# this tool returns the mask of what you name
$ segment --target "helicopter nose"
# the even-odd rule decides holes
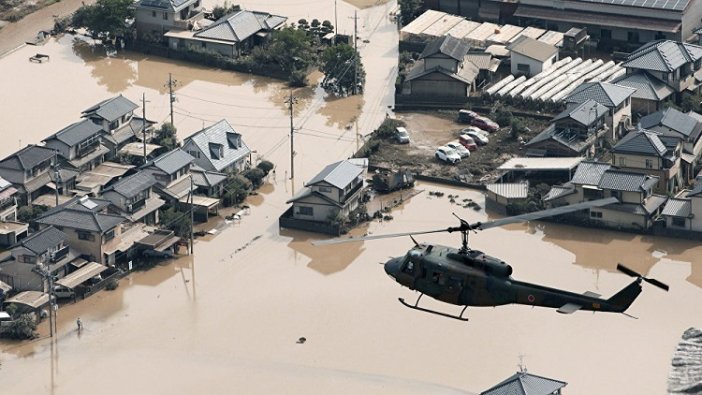
[[[393,258],[391,259],[385,263],[384,267],[386,272],[390,277],[395,278],[400,271],[401,267],[401,258]]]

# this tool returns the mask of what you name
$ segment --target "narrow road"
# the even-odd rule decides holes
[[[65,16],[75,11],[83,4],[92,4],[96,0],[62,0],[26,16],[16,23],[11,23],[0,29],[0,58],[22,45],[27,41],[35,37],[38,31],[43,30],[52,30],[54,23],[54,18],[58,16]]]

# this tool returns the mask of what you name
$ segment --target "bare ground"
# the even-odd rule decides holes
[[[488,144],[480,147],[457,165],[449,165],[434,158],[435,148],[457,139],[461,131],[466,125],[455,122],[455,112],[425,112],[423,113],[399,113],[397,118],[405,122],[412,141],[407,145],[396,144],[389,140],[381,142],[378,151],[371,156],[370,160],[373,165],[383,167],[408,167],[424,175],[459,179],[465,182],[477,183],[488,182],[498,177],[497,167],[512,157],[523,156],[523,146],[511,136],[509,127],[503,127],[497,132],[490,135]],[[531,131],[520,134],[524,141],[528,141],[547,126],[547,122],[524,118],[523,122]]]

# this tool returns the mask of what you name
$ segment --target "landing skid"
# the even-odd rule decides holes
[[[463,315],[466,310],[468,306],[466,305],[458,316],[445,313],[429,309],[424,308],[417,306],[423,294],[420,295],[414,305],[408,303],[402,298],[398,298],[399,302],[405,306],[411,309],[433,314],[466,322],[470,319],[464,318]]]

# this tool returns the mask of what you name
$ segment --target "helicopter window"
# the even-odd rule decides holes
[[[403,267],[403,272],[408,273],[412,273],[414,270],[414,263],[411,259],[407,259],[404,266]]]

